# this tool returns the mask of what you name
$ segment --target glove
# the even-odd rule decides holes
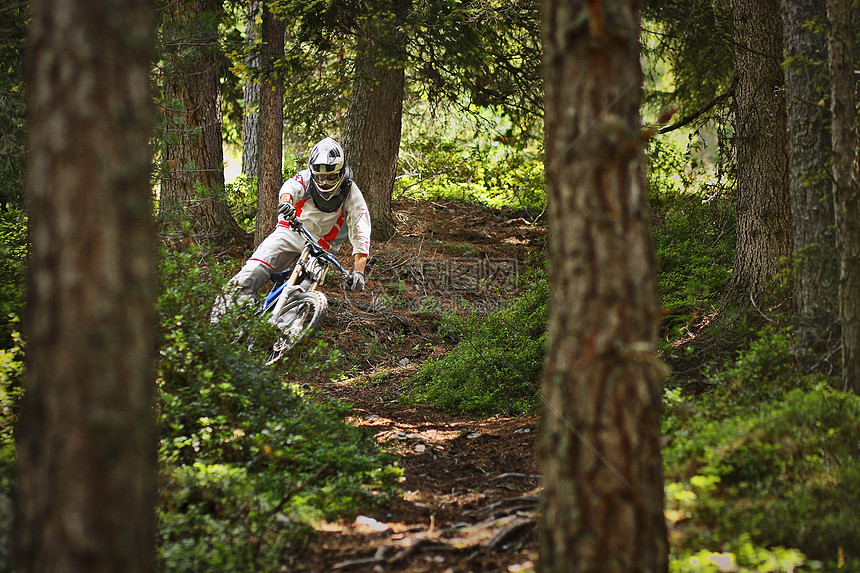
[[[277,214],[285,216],[283,217],[289,219],[294,216],[296,211],[295,206],[288,202],[284,202],[278,205]]]
[[[366,283],[365,278],[363,274],[359,272],[352,272],[347,279],[347,285],[351,290],[356,291],[361,291],[365,290]]]

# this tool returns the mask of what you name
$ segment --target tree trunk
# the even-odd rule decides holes
[[[402,107],[405,81],[404,67],[384,61],[384,51],[376,40],[370,39],[363,43],[356,60],[355,79],[348,109],[343,144],[347,159],[354,172],[354,177],[366,198],[372,221],[372,237],[377,240],[388,240],[396,231],[392,213],[392,198],[401,134]]]
[[[792,253],[792,233],[786,149],[786,118],[782,69],[782,35],[778,0],[732,0],[735,45],[734,62],[737,81],[735,92],[735,144],[737,156],[737,241],[735,262],[725,301],[729,305],[750,305],[751,299],[756,303],[781,267],[780,259]]]
[[[28,159],[28,198],[32,242],[31,247],[25,388],[17,434],[17,494],[15,535],[15,571],[145,572],[155,570],[156,436],[153,410],[155,342],[155,237],[152,216],[150,139],[153,125],[150,68],[153,52],[153,4],[146,0],[106,3],[93,0],[38,0],[31,3],[30,140]]]
[[[655,356],[658,323],[655,260],[649,232],[649,214],[644,189],[639,117],[641,90],[638,33],[640,25],[636,2],[545,0],[543,29],[546,106],[545,116],[548,208],[551,240],[549,252],[551,295],[548,347],[542,380],[545,408],[540,452],[544,490],[539,530],[540,572],[661,572],[668,568],[668,544],[663,512],[663,474],[659,443],[662,371]]]
[[[257,143],[258,139],[260,94],[260,83],[255,79],[248,78],[245,83],[243,94],[243,122],[242,145],[242,174],[246,177],[251,178],[258,176],[258,152]],[[247,26],[247,37],[249,44],[253,46],[259,37],[259,27],[256,23],[256,19],[262,8],[260,0],[251,0],[249,4]],[[253,71],[258,70],[260,66],[260,56],[255,52],[247,61],[248,67]]]
[[[285,23],[272,13],[268,5],[264,4],[262,22],[263,66],[266,71],[267,79],[262,82],[260,92],[260,121],[258,146],[259,158],[257,185],[257,200],[255,238],[255,244],[258,244],[275,229],[278,192],[282,184],[283,144],[283,111],[284,89],[283,80],[272,64],[284,55]]]
[[[225,247],[247,247],[252,238],[238,226],[229,209],[224,192],[223,150],[222,146],[217,18],[212,17],[220,13],[221,3],[217,0],[195,1],[187,0],[167,5],[163,27],[172,37],[166,38],[165,71],[163,86],[167,132],[164,154],[165,172],[161,180],[159,212],[163,230],[174,244],[187,239]],[[185,229],[185,222],[190,224],[190,238]]]
[[[831,85],[833,169],[836,223],[840,257],[839,294],[842,331],[842,378],[845,391],[860,393],[860,164],[857,147],[858,135],[854,96],[854,68],[852,60],[852,33],[849,0],[827,0],[827,11],[830,29],[829,34],[829,62]]]
[[[786,57],[788,61],[785,71],[789,173],[789,190],[793,227],[796,278],[795,295],[800,338],[804,347],[819,355],[838,344],[838,270],[834,229],[832,186],[827,167],[831,159],[831,143],[827,132],[828,124],[827,109],[816,104],[825,97],[829,89],[829,78],[819,64],[827,60],[827,38],[809,29],[808,24],[816,20],[823,21],[826,16],[826,0],[783,0],[783,21]]]

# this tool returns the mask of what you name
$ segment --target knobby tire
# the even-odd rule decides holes
[[[266,364],[271,365],[278,361],[287,351],[310,338],[323,321],[327,308],[327,297],[321,291],[310,291],[293,294],[281,311],[280,316],[295,312],[295,316],[287,324],[279,325],[285,332],[285,336],[277,341],[272,350],[272,355]],[[277,319],[273,320],[277,324]]]

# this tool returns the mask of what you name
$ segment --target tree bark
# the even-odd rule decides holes
[[[257,184],[257,201],[255,235],[255,244],[258,244],[275,229],[278,192],[283,182],[283,111],[284,89],[283,80],[274,68],[273,63],[284,55],[285,23],[272,13],[268,5],[264,3],[262,22],[263,65],[268,78],[261,83],[260,95],[259,138],[258,142],[259,158]]]
[[[663,512],[663,473],[659,443],[662,369],[655,358],[658,322],[655,259],[649,231],[649,214],[644,188],[639,116],[641,93],[638,2],[545,0],[543,29],[546,108],[545,116],[551,298],[548,347],[542,379],[545,408],[540,452],[544,490],[539,530],[539,572],[659,572],[668,568],[668,544]]]
[[[28,159],[28,191],[31,238],[25,389],[17,435],[17,498],[15,531],[15,571],[145,572],[155,570],[156,435],[153,410],[155,341],[155,239],[150,182],[152,118],[150,68],[153,52],[153,3],[144,0],[105,3],[92,0],[38,0],[31,3],[30,140]]]
[[[249,78],[245,83],[243,94],[243,121],[242,144],[242,173],[245,177],[252,178],[258,175],[258,152],[257,143],[258,139],[260,94],[260,83],[254,78]],[[254,45],[259,37],[259,27],[255,21],[262,8],[261,0],[250,0],[248,10],[247,37],[249,44]],[[258,70],[260,66],[260,56],[256,52],[247,59],[247,65],[253,71]]]
[[[392,196],[400,144],[405,75],[402,64],[385,62],[386,52],[376,39],[369,39],[363,42],[356,59],[354,85],[348,108],[343,143],[348,162],[353,169],[355,180],[366,198],[372,221],[372,237],[377,240],[385,240],[391,237],[396,230],[392,213]]]
[[[166,31],[165,72],[163,83],[166,143],[163,155],[166,168],[161,180],[159,214],[163,230],[174,244],[184,240],[204,242],[223,247],[248,247],[252,241],[250,235],[240,228],[230,212],[224,191],[224,174],[221,120],[217,16],[221,10],[221,2],[217,0],[194,1],[186,0],[167,5],[163,27]],[[190,223],[190,237],[184,227]]]
[[[827,11],[829,23],[829,64],[831,87],[832,136],[835,215],[840,256],[839,293],[840,316],[842,328],[842,378],[844,390],[860,393],[860,160],[857,149],[858,135],[854,96],[854,68],[852,60],[852,41],[851,12],[848,0],[827,0]]]
[[[782,69],[782,33],[778,0],[732,0],[735,45],[734,62],[737,81],[735,92],[735,143],[737,158],[737,240],[735,261],[725,300],[725,304],[747,306],[765,292],[769,282],[781,269],[781,259],[792,253],[792,233],[786,149],[786,117]]]
[[[808,23],[826,19],[826,0],[783,0],[782,5],[785,52],[787,60],[784,73],[786,93],[789,188],[793,226],[795,285],[795,299],[800,338],[804,347],[818,354],[838,345],[838,270],[834,226],[832,185],[827,168],[831,159],[831,143],[828,134],[828,110],[817,102],[822,101],[829,90],[829,77],[819,64],[827,60],[827,38],[809,29]]]

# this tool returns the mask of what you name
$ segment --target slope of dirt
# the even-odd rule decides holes
[[[411,202],[397,203],[398,236],[373,248],[367,291],[355,294],[329,289],[330,313],[323,328],[349,364],[349,377],[338,380],[321,379],[311,382],[326,395],[352,404],[350,422],[367,429],[386,450],[396,454],[405,473],[398,500],[381,510],[369,511],[352,522],[323,524],[304,552],[287,568],[291,571],[405,571],[409,572],[532,571],[536,555],[534,528],[540,484],[535,458],[537,417],[472,418],[436,410],[424,405],[405,405],[400,399],[407,379],[426,360],[450,350],[436,332],[441,313],[456,310],[492,311],[516,294],[516,277],[531,255],[541,249],[547,232],[514,214],[466,204]],[[348,261],[349,251],[339,254]]]

